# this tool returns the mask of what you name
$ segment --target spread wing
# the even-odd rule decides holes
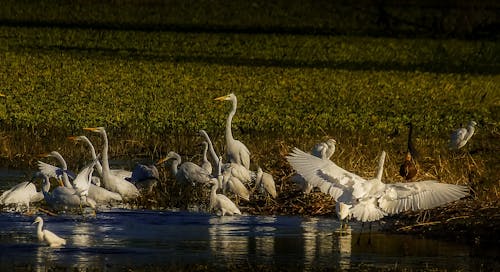
[[[412,210],[418,210],[429,209],[452,202],[469,195],[468,189],[466,186],[443,183],[433,180],[428,180],[424,181],[403,183],[386,184],[386,188],[385,193],[379,198],[378,203],[381,209],[390,214],[398,213],[403,211]]]

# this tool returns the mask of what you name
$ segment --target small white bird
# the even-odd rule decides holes
[[[52,232],[46,229],[43,229],[43,225],[44,221],[41,217],[36,217],[35,221],[32,224],[38,223],[37,230],[37,234],[38,240],[42,242],[46,242],[50,247],[59,247],[65,245],[66,245],[66,240],[58,236]]]
[[[332,138],[324,142],[321,142],[315,145],[311,151],[311,154],[317,157],[324,159],[330,159],[333,154],[334,154],[336,146],[336,140]]]
[[[451,135],[449,144],[449,148],[453,150],[457,150],[461,148],[466,145],[466,143],[470,140],[473,135],[475,131],[475,126],[478,124],[474,121],[470,121],[468,124],[467,128],[461,128],[454,131]]]
[[[209,183],[213,185],[212,186],[210,198],[210,209],[212,210],[216,209],[221,211],[221,216],[224,216],[226,214],[230,215],[239,214],[241,215],[241,211],[238,208],[234,202],[233,202],[223,194],[218,194],[216,193],[220,183],[221,183],[222,176],[218,175],[220,176],[216,179],[217,178],[212,178]]]

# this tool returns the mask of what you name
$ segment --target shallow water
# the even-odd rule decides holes
[[[232,216],[220,217],[202,213],[151,211],[112,209],[97,213],[96,217],[83,217],[79,215],[42,216],[45,220],[45,227],[67,239],[67,246],[60,248],[50,248],[38,242],[36,235],[36,226],[31,224],[35,217],[11,213],[0,213],[0,253],[0,271],[25,270],[45,270],[49,268],[69,268],[107,270],[137,269],[146,268],[150,269],[187,268],[205,264],[207,268],[232,268],[249,269],[253,267],[263,267],[272,269],[299,270],[375,268],[441,269],[471,271],[500,268],[499,263],[486,256],[498,253],[485,251],[481,254],[468,246],[408,236],[373,233],[368,245],[368,235],[362,235],[358,245],[359,230],[357,224],[342,233],[338,233],[338,221],[330,218],[285,216]]]

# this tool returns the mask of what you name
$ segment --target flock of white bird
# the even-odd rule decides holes
[[[363,178],[338,166],[330,158],[334,154],[336,141],[331,139],[314,146],[309,154],[295,147],[286,158],[297,174],[292,178],[307,194],[316,188],[320,191],[333,197],[336,203],[336,211],[341,224],[351,217],[362,222],[373,222],[387,215],[409,210],[425,210],[457,200],[468,195],[467,186],[442,183],[434,180],[400,183],[386,183],[382,181],[385,152],[381,153],[377,176],[368,179]],[[107,205],[135,199],[144,192],[151,191],[159,178],[158,171],[155,165],[138,165],[131,171],[120,169],[110,169],[108,153],[108,138],[104,127],[84,128],[84,130],[101,134],[103,146],[100,159],[90,140],[85,136],[68,137],[71,140],[84,142],[89,148],[92,160],[76,175],[69,170],[63,157],[56,151],[41,155],[45,157],[52,157],[59,161],[59,167],[39,161],[37,176],[43,179],[42,190],[38,192],[33,182],[23,182],[4,192],[0,197],[0,204],[26,208],[29,213],[30,203],[44,200],[52,208],[56,210],[89,207],[95,210],[98,205]],[[258,167],[256,171],[250,170],[250,150],[240,141],[233,138],[231,127],[232,120],[237,110],[237,97],[232,93],[214,100],[232,102],[232,107],[227,119],[225,130],[225,143],[226,163],[215,151],[209,136],[204,130],[200,130],[200,135],[204,137],[203,161],[201,165],[190,162],[182,162],[180,155],[171,150],[165,158],[158,161],[156,166],[170,161],[171,171],[177,182],[187,186],[202,184],[211,186],[210,197],[210,210],[214,210],[222,216],[227,215],[242,214],[237,205],[226,195],[229,190],[238,199],[250,200],[251,191],[257,189],[268,194],[275,199],[277,194],[273,177]],[[464,146],[474,133],[475,122],[471,121],[467,128],[461,128],[451,135],[450,148],[458,149]],[[34,223],[38,223],[37,237],[52,247],[65,245],[66,241],[48,230],[43,230],[43,218],[37,217]],[[50,178],[56,178],[61,184],[50,191]],[[208,151],[215,166],[214,168],[207,156]],[[253,190],[249,189],[251,182],[256,182]]]

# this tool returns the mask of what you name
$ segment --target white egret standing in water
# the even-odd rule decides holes
[[[216,210],[221,210],[221,216],[224,216],[226,214],[230,215],[239,214],[241,215],[241,211],[238,208],[234,202],[233,202],[223,194],[217,194],[216,192],[219,186],[217,185],[221,182],[217,179],[213,177],[210,181],[210,184],[212,184],[210,199],[210,206],[211,210],[217,209]],[[220,180],[221,176],[219,176]]]
[[[236,112],[237,106],[237,97],[232,93],[228,95],[215,98],[215,100],[222,101],[232,101],[232,109],[229,114],[227,119],[225,131],[226,147],[226,152],[229,162],[236,163],[242,165],[247,169],[251,168],[250,167],[250,152],[248,149],[241,141],[234,139],[231,127],[232,119]]]
[[[457,150],[461,148],[466,145],[466,143],[470,140],[473,135],[475,131],[475,126],[478,124],[474,121],[470,121],[468,124],[467,128],[461,128],[454,131],[451,135],[449,145],[450,149]]]
[[[39,241],[47,243],[50,247],[59,247],[65,245],[66,245],[66,240],[58,236],[54,233],[46,229],[43,229],[44,222],[42,218],[38,216],[36,218],[32,224],[34,224],[38,223],[37,230],[37,236]]]
[[[85,130],[101,134],[103,140],[102,161],[102,171],[103,173],[102,180],[105,188],[109,190],[117,193],[121,195],[125,199],[134,199],[140,196],[140,193],[135,185],[130,182],[123,176],[114,174],[111,170],[109,165],[108,154],[108,138],[104,127],[97,127],[93,128],[83,128]],[[131,171],[130,174],[131,177]]]

